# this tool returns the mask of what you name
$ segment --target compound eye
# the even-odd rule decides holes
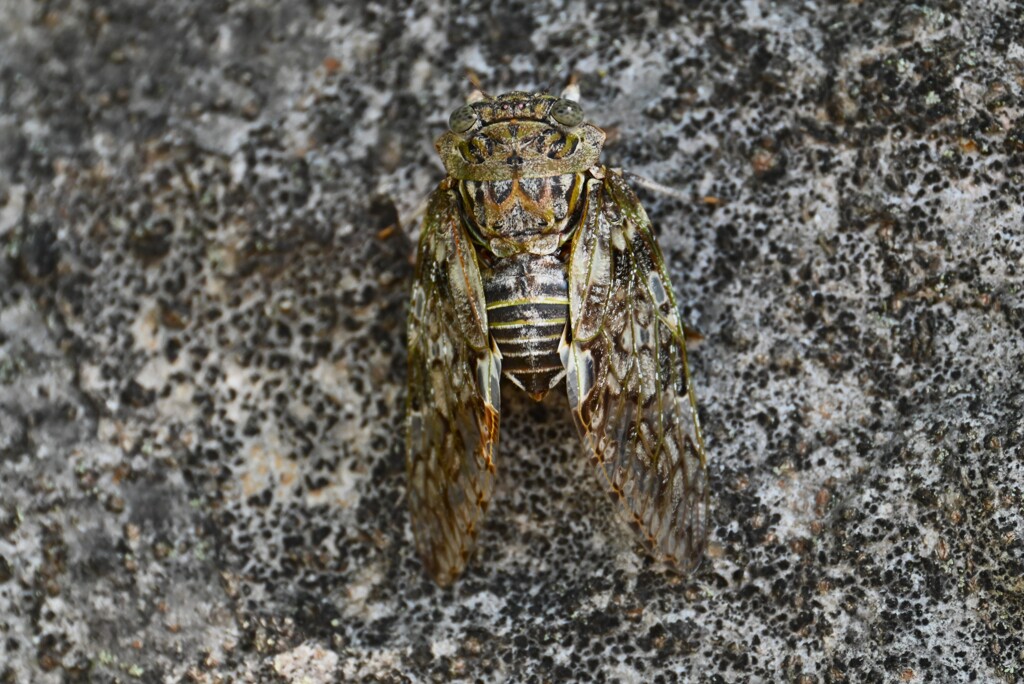
[[[555,121],[570,128],[578,125],[583,121],[584,115],[582,110],[578,103],[564,98],[555,102],[552,107],[550,112]]]
[[[465,105],[455,110],[450,116],[448,123],[450,130],[457,134],[464,133],[472,128],[476,123],[478,119],[477,115],[473,107],[469,105]]]

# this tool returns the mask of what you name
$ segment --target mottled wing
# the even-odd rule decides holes
[[[447,585],[461,573],[473,549],[476,536],[490,499],[495,469],[494,458],[499,426],[500,355],[488,342],[485,299],[475,251],[462,224],[455,199],[446,181],[436,190],[429,203],[420,242],[408,324],[409,376],[407,458],[408,493],[412,524],[417,547],[431,575],[439,584]]]
[[[630,522],[640,530],[650,551],[686,570],[700,563],[706,540],[707,512],[707,480],[705,454],[687,363],[684,335],[673,291],[646,213],[619,173],[604,169],[604,177],[589,180],[586,216],[573,241],[569,273],[571,337],[561,350],[566,367],[569,400],[579,433],[610,493],[621,502]]]

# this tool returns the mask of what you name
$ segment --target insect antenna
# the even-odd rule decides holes
[[[482,83],[477,73],[471,68],[467,67],[465,71],[466,78],[468,79],[475,90],[483,91]]]
[[[561,97],[574,102],[579,102],[581,97],[579,85],[578,86],[579,78],[578,73],[574,70],[570,72],[570,73],[565,86],[562,91]]]

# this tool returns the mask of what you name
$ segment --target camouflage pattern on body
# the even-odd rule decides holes
[[[477,93],[453,114],[436,145],[449,175],[432,195],[421,236],[409,321],[409,384],[407,470],[414,537],[428,570],[437,582],[446,586],[464,570],[491,497],[499,429],[501,375],[539,400],[564,379],[577,431],[602,483],[654,555],[686,571],[700,563],[706,540],[708,490],[705,455],[677,303],[647,215],[619,172],[598,165],[605,133],[585,120],[571,90],[562,96],[514,92],[491,98]]]

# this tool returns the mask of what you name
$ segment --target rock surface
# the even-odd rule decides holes
[[[446,13],[432,3],[84,0],[7,0],[0,13],[0,682],[119,681],[797,681],[1024,681],[1024,15],[1014,2],[664,3],[459,3]],[[604,160],[680,190],[683,197],[643,192],[686,316],[705,338],[690,352],[707,432],[714,491],[710,557],[693,576],[668,576],[636,552],[580,454],[562,396],[535,405],[506,386],[497,496],[470,571],[449,590],[431,585],[414,553],[403,498],[404,319],[416,227],[415,210],[442,175],[431,143],[469,88],[467,68],[490,90],[557,88],[576,70],[589,118],[610,132]]]

